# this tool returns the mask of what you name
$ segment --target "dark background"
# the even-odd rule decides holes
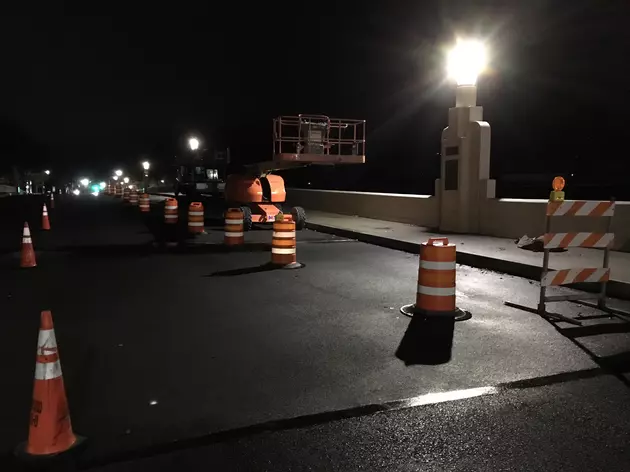
[[[123,3],[35,2],[22,12],[5,13],[0,21],[2,73],[0,80],[0,171],[7,172],[13,164],[36,170],[45,167],[72,178],[87,173],[109,172],[120,165],[137,171],[143,156],[153,161],[155,172],[165,174],[186,133],[196,129],[213,148],[229,147],[236,162],[269,160],[271,149],[271,119],[279,114],[320,113],[334,117],[367,119],[368,165],[355,167],[309,169],[284,173],[288,185],[411,193],[431,193],[439,170],[439,138],[454,100],[454,85],[444,80],[444,49],[460,34],[486,38],[493,66],[479,81],[479,103],[492,127],[492,177],[499,179],[499,195],[546,197],[551,175],[566,175],[571,198],[629,198],[626,133],[630,85],[628,64],[630,2],[611,0],[445,1],[343,1],[207,2],[185,0],[174,2],[127,2]]]

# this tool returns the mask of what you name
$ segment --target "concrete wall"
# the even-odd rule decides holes
[[[437,198],[427,195],[415,195],[380,193],[372,193],[328,190],[294,189],[288,189],[288,197],[292,205],[301,206],[308,209],[398,222],[433,228],[439,225],[438,216],[439,207]]]
[[[302,189],[289,189],[288,194],[292,205],[299,205],[308,209],[405,223],[432,228],[439,227],[439,208],[438,199],[434,196]],[[520,199],[486,199],[480,210],[480,220],[479,233],[492,236],[512,238],[517,238],[525,234],[533,237],[542,235],[545,231],[545,212],[546,200]],[[581,231],[606,232],[607,218],[569,217],[553,217],[551,229],[555,232],[574,232]],[[630,252],[630,202],[617,202],[612,229],[616,236],[614,249]]]
[[[481,233],[493,236],[516,238],[526,234],[530,236],[539,236],[545,232],[545,214],[546,200],[522,199],[488,199],[481,215]],[[550,220],[552,232],[606,232],[607,218],[571,217],[555,217]],[[611,230],[615,233],[615,240],[614,249],[630,252],[630,202],[617,202]]]
[[[17,189],[16,187],[2,184],[0,184],[0,194],[12,194],[17,193]]]

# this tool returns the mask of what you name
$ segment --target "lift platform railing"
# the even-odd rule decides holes
[[[283,161],[321,163],[363,163],[365,159],[365,142],[366,120],[342,119],[330,118],[324,115],[311,115],[301,114],[296,116],[281,116],[274,119],[273,160],[278,161]]]

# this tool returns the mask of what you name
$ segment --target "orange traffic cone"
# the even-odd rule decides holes
[[[29,428],[28,441],[17,450],[31,456],[49,456],[66,452],[78,444],[78,439],[73,433],[64,385],[51,312],[42,310],[38,340],[34,386]]]
[[[50,224],[46,204],[43,205],[42,220],[42,230],[50,230]]]
[[[21,263],[20,267],[27,268],[36,267],[36,260],[31,237],[30,230],[27,222],[25,222],[24,225],[22,242],[21,255]]]

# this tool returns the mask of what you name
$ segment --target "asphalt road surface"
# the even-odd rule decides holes
[[[74,429],[89,439],[78,466],[106,470],[171,470],[183,460],[189,469],[220,465],[223,470],[584,470],[629,470],[628,325],[576,304],[558,304],[556,312],[584,319],[582,328],[563,323],[553,324],[531,313],[503,305],[507,301],[535,307],[537,284],[522,279],[458,265],[458,305],[474,314],[470,320],[455,324],[411,322],[397,310],[414,299],[417,270],[417,256],[308,231],[298,233],[298,260],[306,266],[297,270],[268,270],[270,231],[262,228],[247,234],[248,247],[230,252],[223,247],[217,204],[208,203],[207,235],[187,241],[183,223],[176,235],[164,235],[160,203],[155,198],[149,217],[111,197],[60,197],[51,211],[51,232],[39,231],[40,196],[0,199],[0,214],[6,224],[0,226],[0,356],[4,369],[0,424],[0,470],[9,470],[10,451],[27,436],[35,348],[40,310],[52,309]],[[20,237],[24,219],[31,224],[38,268],[18,270]],[[165,248],[160,244],[170,238],[179,242],[178,248]],[[474,398],[457,399],[463,389]],[[627,310],[627,303],[612,301]]]

